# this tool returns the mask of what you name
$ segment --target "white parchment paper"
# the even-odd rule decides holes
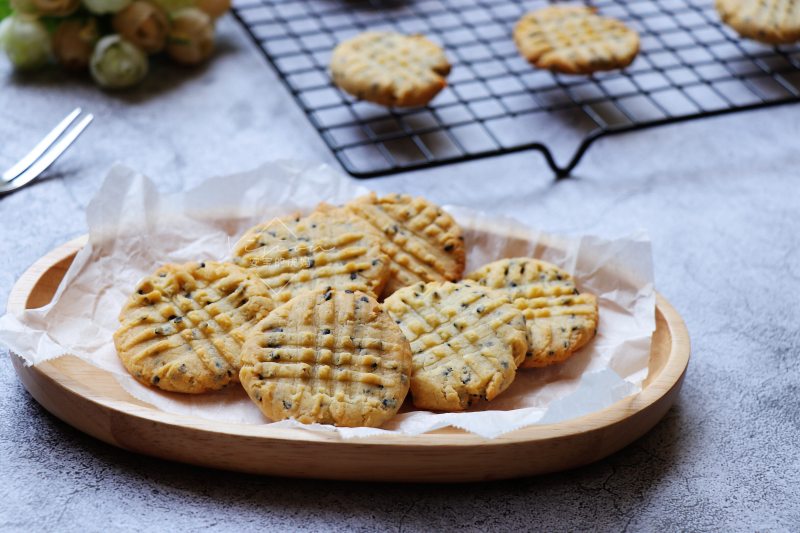
[[[418,434],[453,425],[489,439],[527,425],[561,421],[598,411],[629,395],[639,392],[647,372],[655,306],[650,242],[643,234],[609,241],[595,236],[569,237],[551,235],[528,228],[509,218],[488,217],[466,207],[445,207],[465,228],[468,271],[497,258],[528,255],[550,261],[575,274],[579,287],[598,295],[600,310],[598,336],[566,363],[545,369],[519,370],[512,386],[492,402],[461,413],[434,413],[414,410],[408,401],[399,414],[382,428],[343,428],[267,420],[237,385],[217,393],[196,396],[167,393],[141,385],[129,376],[117,357],[112,339],[120,308],[139,280],[165,262],[226,259],[238,236],[254,224],[288,212],[312,209],[318,202],[341,203],[368,191],[324,165],[277,161],[250,172],[208,179],[193,189],[173,195],[160,195],[150,180],[127,167],[115,166],[86,210],[90,241],[78,254],[50,304],[42,308],[0,317],[0,342],[31,364],[70,353],[110,372],[129,393],[163,411],[229,422],[300,427],[313,431],[334,431],[347,438],[391,432]],[[466,228],[501,228],[497,235]]]

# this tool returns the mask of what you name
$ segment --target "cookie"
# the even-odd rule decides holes
[[[343,90],[358,98],[387,106],[416,106],[425,105],[446,86],[446,79],[451,67],[442,49],[421,35],[405,35],[397,33],[369,31],[358,35],[337,45],[333,52],[330,67],[333,82]]]
[[[389,258],[390,276],[383,294],[387,296],[401,288],[418,282],[439,281],[454,281],[460,279],[465,265],[465,250],[461,229],[450,215],[434,204],[422,198],[413,198],[407,195],[395,194],[379,197],[373,193],[349,202],[346,207],[350,212],[366,221],[384,236],[380,248]]]
[[[378,427],[396,414],[408,393],[411,368],[410,346],[402,333],[373,297],[361,292],[330,289],[321,289],[305,293],[280,306],[254,328],[243,348],[243,364],[239,377],[247,393],[267,417],[273,420],[292,418],[304,423],[321,423],[352,427],[361,426]]]
[[[524,359],[527,350],[526,327],[522,313],[511,305],[504,295],[470,282],[433,282],[418,284],[398,290],[384,301],[384,305],[388,313],[399,325],[411,345],[413,367],[411,390],[414,404],[417,408],[447,411],[464,410],[478,400],[491,400],[506,389],[514,380],[518,363]]]
[[[481,285],[505,293],[516,308],[524,314],[529,332],[529,350],[521,367],[543,367],[562,362],[590,341],[595,336],[598,320],[598,310],[596,296],[586,293],[579,293],[572,277],[566,272],[549,263],[531,258],[501,259],[488,264],[466,276]]]
[[[637,33],[618,20],[596,15],[593,8],[578,6],[550,6],[526,14],[517,22],[513,34],[514,41],[521,55],[537,67],[567,74],[590,74],[594,72],[624,68],[632,62],[639,50],[639,38]]]
[[[204,263],[166,264],[141,281],[122,309],[119,318],[121,326],[114,334],[115,347],[124,366],[140,382],[168,391],[188,393],[201,393],[220,389],[238,380],[241,348],[248,330],[275,308],[268,289],[258,277],[231,263],[203,262]]]
[[[304,291],[327,287],[363,291],[377,298],[389,278],[388,258],[381,250],[381,236],[370,226],[343,209],[330,208],[319,210],[306,217],[294,216],[275,219],[250,229],[235,246],[233,252],[234,262],[256,273],[271,290],[273,299],[281,304]]]
[[[790,44],[800,40],[800,1],[796,0],[716,0],[716,8],[722,20],[742,36],[748,38],[768,44]]]

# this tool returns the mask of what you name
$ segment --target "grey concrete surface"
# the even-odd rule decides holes
[[[677,404],[652,432],[622,451],[594,465],[561,474],[486,484],[435,486],[342,483],[264,478],[201,469],[130,454],[85,436],[46,413],[19,384],[6,351],[0,353],[0,531],[194,531],[208,526],[221,530],[465,530],[796,531],[800,523],[800,306],[797,299],[800,287],[800,105],[640,132],[601,141],[590,150],[575,179],[554,184],[538,153],[519,154],[366,182],[376,190],[422,193],[439,202],[459,203],[513,216],[550,231],[620,235],[642,227],[652,236],[657,287],[685,317],[692,339],[693,355],[685,385]],[[275,157],[335,161],[238,26],[228,17],[220,23],[220,53],[209,66],[195,71],[157,67],[143,87],[124,96],[104,94],[88,83],[55,72],[23,79],[0,67],[0,169],[16,159],[74,105],[81,105],[96,114],[97,121],[41,183],[0,199],[0,307],[4,308],[12,282],[36,259],[55,246],[85,231],[84,207],[113,161],[122,161],[149,174],[165,191],[182,189],[203,177],[250,168]]]

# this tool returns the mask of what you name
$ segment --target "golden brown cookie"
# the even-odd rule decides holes
[[[413,198],[407,195],[395,194],[379,197],[374,192],[349,202],[346,207],[350,212],[366,221],[384,236],[381,245],[382,251],[389,257],[391,274],[383,293],[384,297],[403,287],[422,281],[454,281],[460,279],[465,265],[465,250],[461,229],[450,215],[434,204],[422,198]]]
[[[515,43],[522,56],[537,67],[567,74],[589,74],[594,72],[624,68],[632,62],[639,50],[639,38],[637,33],[618,20],[597,15],[594,8],[579,6],[558,6],[546,7],[526,14],[517,22],[513,34]]]
[[[418,408],[449,411],[463,410],[479,399],[491,400],[506,389],[514,380],[518,362],[522,361],[527,350],[526,327],[522,313],[509,304],[505,295],[470,282],[432,282],[416,284],[399,290],[386,299],[384,305],[390,315],[399,325],[411,345],[413,368],[411,387],[414,404]]]
[[[220,389],[232,382],[237,382],[240,365],[240,350],[248,330],[274,308],[268,289],[259,278],[234,264],[210,262],[201,263],[167,264],[141,281],[122,309],[119,318],[121,326],[114,334],[114,341],[119,356],[127,370],[140,382],[169,391],[191,393],[200,393]]]
[[[529,350],[521,367],[541,367],[563,362],[595,336],[598,320],[598,310],[596,296],[586,293],[579,293],[572,277],[566,272],[549,263],[530,258],[499,259],[465,276],[483,286],[505,293],[516,308],[523,312],[529,331]]]
[[[716,8],[722,20],[742,36],[768,44],[788,44],[800,41],[800,1],[796,0],[716,0]]]
[[[400,408],[408,391],[411,368],[410,346],[402,333],[374,298],[364,293],[331,289],[322,289],[304,293],[279,307],[254,328],[243,349],[243,364],[240,375],[245,390],[266,416],[274,421],[292,418],[304,423],[323,423],[350,427],[361,426],[378,427],[392,417]]]
[[[380,294],[389,277],[388,257],[381,251],[381,236],[372,227],[341,208],[328,208],[319,210],[306,217],[294,216],[275,219],[250,229],[233,248],[234,262],[256,273],[272,291],[273,299],[277,302],[285,302],[304,291],[327,287],[364,291],[376,297]]]
[[[423,106],[447,85],[445,79],[450,70],[450,64],[441,48],[421,35],[405,35],[397,33],[368,31],[341,43],[333,51],[330,68],[333,81],[336,85],[357,98],[388,106]]]

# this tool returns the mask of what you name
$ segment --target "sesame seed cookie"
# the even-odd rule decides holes
[[[748,38],[768,44],[790,44],[800,40],[800,0],[716,0],[716,8],[722,20],[742,36]]]
[[[341,208],[318,209],[308,217],[294,216],[275,219],[251,228],[233,248],[234,262],[257,274],[272,292],[272,297],[276,302],[283,303],[305,291],[323,287],[332,287],[366,292],[376,297],[380,294],[389,278],[388,258],[381,250],[381,236],[368,224]]]
[[[598,318],[598,310],[596,296],[586,293],[579,293],[572,277],[566,272],[549,263],[530,258],[499,259],[465,276],[483,286],[500,291],[507,295],[514,306],[524,314],[529,333],[529,348],[521,367],[542,367],[563,362],[592,339],[596,333]]]
[[[446,86],[446,79],[451,67],[442,49],[421,35],[405,35],[397,33],[368,31],[341,43],[334,49],[330,66],[331,76],[335,84],[357,98],[388,106],[416,106],[425,105]]]
[[[413,198],[407,195],[395,194],[379,197],[374,192],[349,202],[345,207],[356,216],[364,220],[382,234],[381,249],[389,258],[390,276],[382,295],[387,296],[401,288],[422,281],[454,281],[460,279],[465,266],[465,250],[462,231],[452,217],[438,206],[422,198]]]
[[[411,356],[409,344],[398,327],[371,296],[358,291],[321,289],[302,294],[276,309],[254,328],[243,348],[243,364],[239,377],[247,393],[267,417],[273,420],[292,418],[304,423],[323,423],[351,427],[361,426],[378,427],[395,415],[407,395],[411,370]]]
[[[517,22],[513,34],[514,41],[522,56],[537,67],[567,74],[590,74],[594,72],[624,68],[632,62],[639,50],[639,38],[637,33],[618,20],[597,15],[594,8],[579,6],[558,6],[546,7],[526,14]]]
[[[275,308],[268,289],[258,277],[231,263],[203,262],[205,263],[166,264],[141,281],[122,309],[119,318],[121,326],[114,334],[114,343],[123,365],[139,382],[168,391],[188,393],[201,393],[220,389],[233,382],[237,382],[240,366],[240,350],[248,330]]]
[[[398,324],[411,345],[413,369],[411,381],[411,390],[414,404],[417,408],[447,411],[461,411],[477,400],[491,400],[506,389],[514,380],[518,362],[523,361],[527,348],[525,321],[521,312],[508,303],[504,295],[471,282],[431,282],[418,284],[398,290],[384,301],[384,305],[388,313]]]

